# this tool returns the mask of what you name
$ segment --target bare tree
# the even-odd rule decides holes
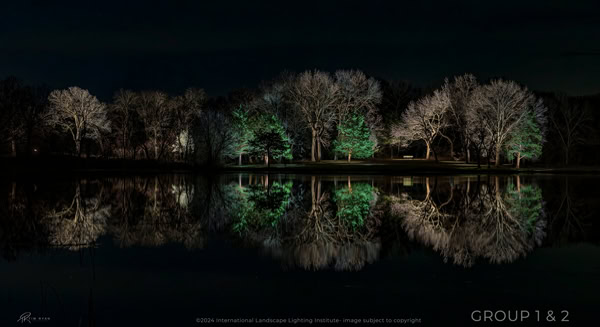
[[[352,112],[359,112],[363,114],[368,127],[375,133],[380,132],[382,127],[382,120],[378,110],[377,105],[381,103],[382,98],[382,94],[379,82],[372,78],[367,78],[363,72],[356,70],[339,70],[335,72],[335,80],[339,88],[340,96],[340,100],[336,108],[336,123],[338,128]],[[337,161],[337,152],[334,157]]]
[[[198,163],[206,165],[216,165],[220,164],[227,150],[232,144],[232,135],[228,132],[231,127],[230,122],[223,113],[214,109],[209,109],[202,112],[196,123],[193,130],[194,149]]]
[[[414,141],[421,140],[425,142],[427,148],[425,160],[429,160],[430,152],[432,148],[433,142],[439,134],[441,130],[448,126],[447,113],[450,107],[450,98],[447,92],[443,89],[434,91],[434,93],[423,98],[416,102],[411,102],[407,110],[403,113],[401,122],[393,127],[392,133],[395,139],[402,143],[408,143]],[[437,162],[437,152],[433,149],[436,160]]]
[[[133,138],[134,130],[134,123],[136,106],[139,98],[135,92],[121,89],[115,94],[113,103],[111,106],[111,110],[114,116],[114,124],[117,142],[121,148],[122,158],[126,158],[126,150],[129,149]]]
[[[400,144],[396,143],[392,133],[393,127],[401,118],[402,114],[412,100],[419,98],[420,90],[414,87],[406,81],[393,81],[385,83],[385,80],[382,86],[383,94],[380,109],[384,127],[384,133],[379,135],[383,142],[380,142],[390,147],[390,158],[393,159],[394,155],[394,147],[397,145],[400,151]]]
[[[490,135],[484,125],[484,116],[478,112],[477,108],[473,107],[468,103],[464,117],[465,123],[464,130],[466,141],[476,152],[478,168],[481,168],[481,158],[483,154],[489,156],[487,149],[494,146]]]
[[[478,87],[475,91],[472,98],[471,107],[480,117],[484,127],[489,134],[495,147],[495,166],[497,167],[500,162],[500,152],[505,142],[526,115],[529,110],[533,112],[537,119],[542,119],[545,113],[545,107],[540,99],[539,101],[526,87],[519,86],[515,81],[505,81],[500,79],[491,81],[491,83]]]
[[[450,118],[450,122],[452,126],[458,133],[463,150],[464,157],[467,164],[470,160],[469,146],[470,140],[467,133],[470,127],[467,118],[468,105],[473,93],[478,85],[475,75],[469,74],[455,77],[451,83],[447,78],[443,87],[447,91],[450,98],[450,107],[448,111]],[[440,134],[450,142],[451,148],[451,155],[453,155],[453,142],[445,134]]]
[[[202,89],[188,88],[183,95],[175,98],[174,123],[175,124],[174,128],[176,136],[176,143],[174,147],[181,155],[181,159],[187,160],[193,148],[193,141],[191,135],[191,130],[192,126],[200,116],[206,99],[206,92]]]
[[[87,138],[97,140],[101,137],[101,133],[110,132],[110,123],[107,117],[107,110],[105,105],[87,91],[78,87],[71,87],[64,90],[55,90],[51,92],[48,99],[50,103],[50,109],[47,116],[47,123],[52,126],[57,126],[66,131],[69,131],[75,143],[77,155],[81,154],[81,143],[82,139]]]
[[[339,87],[334,81],[328,73],[316,71],[307,71],[299,75],[292,85],[290,89],[289,97],[291,102],[302,114],[312,133],[311,152],[311,161],[321,160],[321,147],[328,145],[328,132],[334,123],[336,118],[335,112],[338,102],[340,92]]]
[[[10,144],[11,152],[11,156],[16,156],[17,148],[17,142],[21,137],[23,133],[23,128],[22,123],[19,119],[19,112],[26,104],[26,95],[25,88],[17,78],[12,76],[0,81],[0,121],[3,121],[0,125],[0,142],[2,143],[6,142]]]
[[[153,152],[153,158],[157,160],[162,156],[165,146],[168,142],[168,138],[173,116],[172,111],[173,106],[169,101],[167,94],[159,91],[141,92],[139,99],[138,113],[143,121],[147,136],[151,144]],[[148,158],[147,149],[146,154]]]
[[[585,142],[585,138],[588,134],[585,132],[588,130],[591,117],[588,107],[583,104],[577,103],[570,101],[566,95],[562,94],[557,94],[549,119],[553,128],[557,135],[563,151],[564,160],[564,164],[568,166],[571,151],[574,147]]]

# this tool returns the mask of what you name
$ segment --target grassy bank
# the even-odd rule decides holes
[[[268,168],[263,164],[235,166],[230,164],[224,168],[227,171],[261,171],[310,173],[310,172],[333,173],[369,173],[390,174],[394,173],[433,174],[447,174],[478,173],[489,174],[542,173],[555,173],[600,174],[600,166],[570,167],[552,167],[534,166],[522,167],[518,170],[510,165],[502,165],[498,167],[483,165],[479,169],[476,163],[467,164],[463,162],[451,161],[444,161],[436,162],[432,160],[414,159],[387,159],[385,160],[357,160],[349,163],[344,160],[324,160],[320,162],[303,161],[299,161],[287,164],[273,164]]]
[[[151,160],[132,160],[93,158],[81,158],[66,156],[49,156],[45,157],[21,158],[0,158],[0,175],[23,174],[80,173],[100,172],[129,173],[158,173],[181,172],[209,173],[228,172],[263,172],[300,173],[319,173],[334,174],[338,173],[353,174],[509,174],[520,173],[524,174],[537,173],[600,174],[600,166],[557,167],[529,166],[516,169],[509,165],[503,165],[498,167],[483,165],[478,169],[477,164],[452,161],[444,161],[436,162],[432,160],[415,159],[355,160],[349,163],[344,160],[324,160],[320,162],[300,161],[283,164],[276,163],[268,167],[263,164],[237,165],[227,165],[220,167],[209,167],[177,162],[166,162]]]

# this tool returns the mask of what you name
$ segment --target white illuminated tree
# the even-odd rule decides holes
[[[495,167],[500,164],[499,156],[502,148],[506,141],[519,125],[530,110],[539,122],[544,122],[546,109],[542,101],[537,99],[527,88],[519,85],[513,81],[505,81],[500,79],[491,81],[491,83],[478,87],[474,93],[470,105],[470,110],[474,110],[475,114],[480,116],[478,120],[483,124],[483,128],[487,131],[495,148]]]
[[[436,90],[433,94],[423,97],[419,101],[410,103],[407,110],[403,114],[400,124],[395,125],[392,129],[393,137],[401,143],[407,144],[413,141],[422,140],[427,145],[425,160],[429,159],[434,139],[439,135],[440,131],[449,125],[447,112],[450,108],[450,98],[447,91],[443,89],[441,90]],[[437,155],[434,148],[434,153],[437,161]]]
[[[448,112],[451,128],[456,130],[463,148],[464,155],[466,163],[470,161],[470,154],[469,150],[470,146],[470,139],[468,133],[470,124],[467,118],[468,105],[474,92],[478,85],[477,81],[474,75],[470,74],[466,74],[461,76],[457,76],[451,81],[446,79],[443,88],[447,91],[450,98],[450,107]],[[444,135],[445,138],[451,142],[451,148],[453,147],[452,141]]]
[[[76,151],[79,155],[81,151],[81,143],[82,139],[87,138],[98,140],[102,133],[110,132],[110,122],[107,118],[107,110],[105,105],[87,91],[78,87],[71,87],[64,90],[55,90],[50,93],[49,98],[50,107],[47,118],[47,123],[52,126],[56,126],[70,133],[75,143]]]
[[[311,161],[321,160],[321,147],[329,144],[328,134],[329,130],[335,122],[336,118],[336,110],[340,95],[339,87],[328,73],[316,71],[307,71],[299,75],[297,79],[293,82],[290,88],[289,97],[291,102],[301,113],[312,134],[311,151]]]
[[[157,160],[162,156],[165,146],[168,142],[168,133],[173,121],[173,110],[174,106],[169,101],[168,97],[165,93],[158,91],[152,91],[150,92],[142,92],[139,97],[139,104],[137,107],[138,113],[144,124],[146,135],[150,142],[153,152],[153,158]]]

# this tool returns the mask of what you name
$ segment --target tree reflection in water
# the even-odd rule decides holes
[[[378,255],[380,245],[375,239],[378,220],[370,209],[376,201],[375,190],[371,185],[362,183],[352,184],[348,178],[348,186],[334,191],[333,198],[325,188],[321,176],[310,176],[309,191],[305,198],[310,200],[309,204],[301,197],[291,197],[292,181],[283,182],[274,181],[271,185],[267,175],[260,179],[262,185],[239,186],[236,193],[238,206],[232,208],[234,219],[233,230],[246,239],[259,244],[269,253],[279,258],[288,266],[316,270],[332,266],[338,270],[356,270],[362,268],[366,263],[375,261]]]
[[[89,182],[84,180],[75,183],[75,188],[73,198],[69,205],[60,205],[51,209],[44,219],[49,227],[49,244],[55,246],[65,247],[71,250],[78,250],[89,246],[95,243],[98,238],[106,232],[107,220],[110,215],[110,205],[102,203],[103,187],[100,183]],[[83,196],[81,190],[83,185],[89,187],[93,184],[99,189],[95,194],[88,196]]]
[[[285,267],[313,270],[323,269],[358,270],[378,259],[380,255],[407,255],[415,242],[431,248],[455,264],[468,267],[480,260],[491,263],[508,263],[525,256],[537,246],[581,240],[597,242],[597,224],[583,213],[595,212],[598,204],[575,193],[575,188],[569,186],[569,178],[545,180],[537,178],[515,176],[405,177],[241,175],[200,176],[182,175],[134,176],[80,180],[2,183],[0,188],[5,195],[0,200],[0,249],[4,258],[15,261],[20,251],[58,247],[74,250],[95,246],[103,239],[122,247],[137,246],[156,247],[171,243],[183,245],[187,249],[201,249],[213,235],[261,249],[269,255],[280,260]],[[549,196],[549,205],[541,199]],[[563,188],[556,193],[557,184]]]
[[[195,196],[202,196],[201,192],[195,192],[195,185],[181,175],[165,177],[118,179],[113,182],[113,189],[117,196],[114,200],[117,211],[114,216],[112,228],[115,241],[122,246],[140,245],[145,246],[159,246],[169,243],[182,243],[187,249],[201,248],[204,243],[205,224],[192,213],[193,200]]]
[[[425,178],[426,195],[424,200],[417,200],[405,193],[393,199],[391,204],[393,214],[403,217],[403,226],[410,238],[418,240],[442,254],[445,260],[451,258],[456,265],[472,266],[477,258],[483,258],[492,263],[509,263],[525,255],[535,247],[540,245],[545,235],[546,220],[542,206],[541,192],[538,186],[532,185],[521,186],[518,175],[516,187],[510,180],[502,186],[498,177],[485,184],[479,179],[473,189],[469,178],[466,183],[449,185],[448,197],[441,201],[437,201],[438,189],[437,177],[432,191],[429,177]]]

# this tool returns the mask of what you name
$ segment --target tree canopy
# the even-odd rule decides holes
[[[338,136],[336,141],[334,141],[334,150],[339,153],[344,154],[347,156],[349,163],[353,155],[356,158],[366,158],[372,156],[374,152],[374,148],[375,144],[371,138],[371,132],[366,124],[362,115],[356,113],[349,116],[343,123],[338,126]]]

